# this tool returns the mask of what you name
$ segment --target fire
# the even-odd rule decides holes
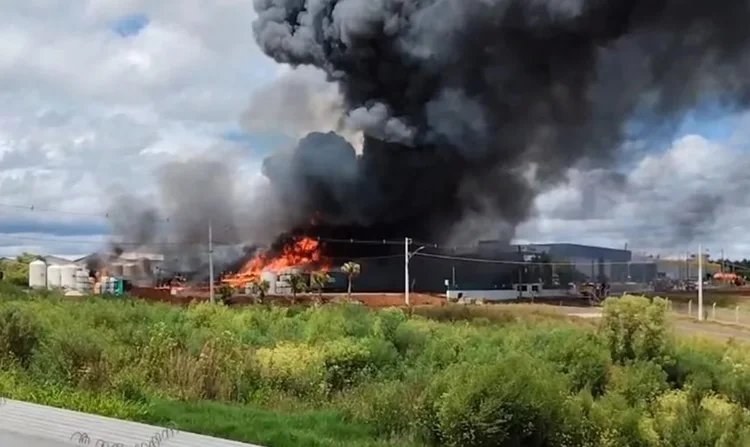
[[[320,243],[314,239],[306,238],[301,238],[285,246],[280,254],[276,256],[271,256],[267,253],[262,253],[249,260],[240,270],[238,273],[225,276],[221,281],[225,284],[235,287],[243,287],[248,283],[257,279],[262,271],[271,271],[277,273],[291,267],[315,265],[317,269],[327,270],[326,264],[322,259],[320,251]]]

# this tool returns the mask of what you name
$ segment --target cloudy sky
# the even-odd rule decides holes
[[[252,178],[263,155],[292,140],[265,126],[290,110],[273,108],[288,94],[308,87],[283,82],[290,73],[260,53],[252,37],[253,2],[233,0],[7,0],[0,3],[0,88],[0,256],[26,251],[61,254],[83,254],[99,247],[110,230],[106,213],[118,191],[145,193],[154,189],[154,171],[166,162],[198,156],[220,157]],[[628,245],[634,250],[668,255],[693,250],[701,242],[717,255],[723,249],[732,257],[750,257],[750,184],[747,133],[748,115],[726,115],[719,107],[687,115],[666,138],[629,142],[630,159],[617,172],[571,171],[568,184],[539,196],[535,218],[518,230],[522,241],[588,243],[616,247]],[[293,128],[332,126],[335,121],[325,112]],[[251,98],[256,106],[248,111]]]

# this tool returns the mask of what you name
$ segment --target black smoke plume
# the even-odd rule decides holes
[[[267,159],[264,169],[284,203],[299,211],[295,226],[309,230],[309,217],[317,216],[316,234],[374,238],[411,237],[432,241],[471,240],[489,236],[510,239],[517,225],[529,218],[536,194],[562,181],[568,169],[585,161],[591,166],[611,166],[620,156],[618,150],[628,137],[627,124],[637,118],[653,129],[670,122],[704,100],[721,101],[728,107],[744,108],[750,96],[750,61],[748,57],[750,3],[744,0],[482,0],[254,0],[258,17],[253,25],[260,49],[281,64],[318,67],[341,91],[343,111],[342,125],[364,131],[365,137],[361,155],[335,133],[313,133],[302,139],[296,149]],[[690,222],[679,222],[679,232],[689,233]]]

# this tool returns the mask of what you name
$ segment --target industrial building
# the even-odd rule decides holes
[[[491,289],[510,288],[517,278],[520,265],[523,261],[522,254],[507,245],[503,247],[478,247],[474,250],[456,250],[414,246],[411,251],[419,250],[410,260],[409,265],[411,290],[423,293],[446,293],[446,280],[452,288]],[[377,293],[402,291],[405,287],[404,278],[404,248],[395,246],[381,252],[380,256],[355,257],[351,259],[361,265],[361,275],[354,281],[353,289],[357,292]],[[333,287],[345,290],[347,282],[343,273],[331,272],[334,279]]]
[[[621,282],[633,282],[646,283],[651,281],[657,277],[657,264],[652,260],[634,260],[631,251],[624,249],[619,249],[564,243],[553,243],[551,244],[531,244],[522,247],[527,256],[545,254],[553,264],[569,264],[573,271],[574,280]],[[554,269],[559,270],[560,265],[555,265]]]
[[[696,255],[687,255],[682,259],[655,259],[655,263],[657,264],[658,274],[661,277],[681,281],[694,281],[698,279],[698,259]],[[705,253],[702,265],[704,275],[713,275],[722,271],[721,264],[711,261]]]

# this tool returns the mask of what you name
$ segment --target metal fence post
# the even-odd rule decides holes
[[[692,300],[690,300],[688,304],[688,316],[691,317],[692,317]]]
[[[715,322],[716,320],[716,305],[715,301],[712,305],[712,318]]]

